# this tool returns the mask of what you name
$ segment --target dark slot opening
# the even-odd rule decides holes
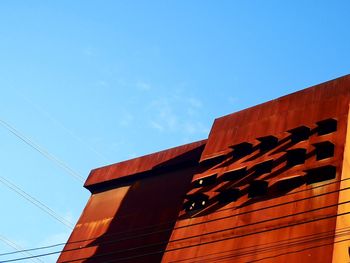
[[[263,180],[258,180],[251,182],[248,188],[248,197],[250,198],[259,197],[267,194],[268,186],[268,182]]]
[[[337,120],[331,118],[329,119],[323,120],[316,123],[318,127],[317,126],[317,131],[319,136],[322,135],[328,134],[336,131],[337,129]]]
[[[242,142],[244,143],[241,143],[230,147],[233,149],[233,153],[234,157],[240,158],[248,155],[252,153],[253,151],[253,146],[252,144],[247,142]]]
[[[227,203],[235,201],[241,196],[241,193],[239,189],[235,188],[231,189],[228,189],[223,191],[218,194],[218,202],[221,203]]]
[[[207,205],[209,197],[207,195],[203,194],[197,194],[195,195],[187,196],[188,201],[184,203],[184,209],[188,212],[204,208]]]
[[[312,169],[306,171],[307,175],[306,173],[305,179],[307,184],[311,184],[328,180],[334,179],[336,176],[336,167],[331,165],[327,165],[327,166],[320,167]]]
[[[287,166],[290,167],[300,164],[304,164],[305,163],[306,155],[306,149],[300,148],[296,149],[288,150],[286,155],[287,157]]]
[[[223,174],[222,176],[222,180],[225,181],[231,181],[238,180],[246,176],[247,174],[247,168],[245,167],[234,170],[230,171],[229,171]]]
[[[215,156],[204,160],[200,162],[200,166],[202,167],[209,166],[213,166],[223,162],[227,157],[227,155],[225,154],[220,154],[222,155]]]
[[[278,145],[278,138],[274,136],[270,135],[271,136],[268,136],[257,138],[258,141],[260,141],[259,147],[261,152],[269,151],[270,150],[274,148]]]
[[[300,126],[298,127],[290,130],[287,132],[291,134],[291,140],[294,144],[295,143],[306,140],[310,137],[310,133],[311,131],[309,127],[305,126]]]
[[[271,187],[276,194],[281,193],[286,193],[292,190],[301,186],[305,183],[305,179],[304,176],[300,175],[301,176],[297,176],[290,178],[282,179],[278,181],[272,186]]]
[[[315,148],[316,154],[316,160],[320,160],[335,156],[334,155],[334,144],[329,141],[324,141],[326,142],[322,142],[313,144],[313,145],[316,149]]]
[[[193,182],[193,186],[191,187],[196,188],[197,188],[205,186],[212,185],[216,183],[217,174],[213,174],[215,175],[212,175],[198,179],[194,181]]]
[[[266,173],[270,173],[273,167],[273,160],[269,160],[256,164],[254,167],[253,166],[255,175],[261,175]]]

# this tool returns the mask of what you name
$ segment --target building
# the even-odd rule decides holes
[[[84,185],[92,194],[60,257],[58,262],[183,262],[349,262],[350,228],[350,177],[350,135],[349,128],[350,75],[349,75],[216,119],[207,140],[192,143],[123,162],[92,170]]]

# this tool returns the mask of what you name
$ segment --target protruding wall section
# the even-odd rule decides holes
[[[239,262],[289,262],[338,263],[349,262],[350,228],[350,137],[349,127],[350,76],[346,76],[222,117],[215,120],[208,139],[115,164],[93,170],[84,186],[91,191],[92,195],[58,262],[83,262],[87,263],[126,262],[130,263],[155,262]]]
[[[332,262],[337,263],[350,262],[350,197],[350,116],[348,113],[347,129],[346,140],[344,144],[344,151],[342,167],[342,171],[340,179],[339,192],[339,198],[338,202],[339,204],[337,212],[339,216],[337,217],[336,228],[334,232],[334,243],[333,258]]]

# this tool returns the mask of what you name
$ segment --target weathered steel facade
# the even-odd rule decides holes
[[[350,228],[350,191],[349,129],[350,75],[340,78],[216,119],[207,140],[197,142],[93,170],[84,185],[92,194],[60,257],[58,262],[272,262],[349,262]]]

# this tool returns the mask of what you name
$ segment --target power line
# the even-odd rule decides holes
[[[22,254],[26,254],[30,256],[34,256],[29,252],[24,252],[22,247],[14,242],[5,237],[6,236],[0,235],[0,240],[8,246],[12,247],[13,248],[17,251],[21,251]],[[36,262],[40,262],[45,263],[39,258],[32,258],[31,261]]]
[[[273,258],[281,256],[290,254],[297,253],[307,250],[315,248],[324,247],[322,246],[332,245],[338,243],[344,242],[346,241],[350,241],[350,238],[342,240],[341,240],[328,243],[329,244],[324,244],[316,246],[305,248],[298,250],[288,252],[279,254],[278,255],[274,255]],[[273,257],[267,257],[263,258],[251,261],[252,262],[256,262],[267,259],[271,258]]]
[[[129,252],[134,250],[152,247],[162,245],[166,245],[170,243],[177,242],[192,238],[201,237],[207,235],[215,234],[221,232],[235,229],[236,228],[241,228],[253,225],[254,224],[265,223],[266,221],[270,221],[292,216],[300,214],[305,213],[313,212],[332,207],[345,204],[350,202],[350,201],[334,204],[298,213],[286,215],[281,217],[275,218],[268,220],[264,220],[248,224],[235,227],[228,228],[206,233],[183,238],[176,239],[164,242],[161,242],[120,250],[109,253],[100,254],[95,256],[75,259],[62,262],[63,263],[73,262],[87,259],[92,258],[96,258],[118,254],[124,252]],[[189,248],[223,241],[231,239],[253,235],[281,229],[285,228],[314,222],[328,219],[349,214],[350,212],[333,215],[321,217],[316,219],[306,220],[301,222],[293,223],[286,225],[254,232],[237,235],[215,240],[205,242],[181,247],[147,253],[124,258],[120,258],[116,260],[108,261],[103,261],[106,263],[129,259],[162,253]],[[70,249],[66,250],[47,253],[36,255],[33,257],[42,257],[59,253],[63,253],[71,251],[75,251],[83,249],[88,247],[80,247],[78,248]],[[10,262],[33,258],[31,257],[26,257],[24,258],[19,258],[7,260],[3,260],[2,262]],[[114,243],[119,240],[114,240],[107,242],[102,242],[98,245],[105,244]]]
[[[1,125],[13,134],[18,138],[37,151],[42,155],[63,169],[70,175],[76,179],[81,182],[84,182],[84,178],[65,163],[61,160],[49,152],[41,146],[36,143],[32,140],[27,137],[20,132],[14,127],[8,123],[1,119],[0,120],[0,125]]]
[[[262,230],[257,232],[250,233],[234,236],[232,236],[220,239],[189,245],[176,248],[163,250],[147,253],[116,259],[117,260],[104,261],[104,263],[111,263],[120,261],[125,260],[137,258],[145,256],[152,255],[169,252],[176,251],[189,248],[205,245],[224,241],[237,238],[253,235],[257,234],[261,234],[267,232],[281,229],[298,225],[303,224],[315,222],[321,220],[325,220],[336,217],[345,215],[350,214],[350,212],[345,212],[347,213],[343,213],[324,217],[318,219],[314,219],[297,223],[287,225],[269,229]],[[123,252],[126,252],[126,248],[124,251],[116,251],[109,253],[102,254],[95,256],[90,257],[92,258],[107,256],[112,255]],[[60,262],[63,263],[74,262],[85,259],[89,259],[87,258],[82,258],[78,259]]]
[[[273,242],[270,243],[260,244],[252,246],[235,249],[234,250],[242,250],[252,248],[256,251],[257,247],[262,246],[267,246],[271,244],[276,244],[276,242],[278,246],[282,242],[287,242],[286,245],[291,245],[292,243],[296,243],[300,239],[311,238],[314,236],[328,236],[324,234],[330,233],[332,235],[327,235],[332,237],[340,235],[338,233],[344,234],[342,233],[350,231],[350,227],[344,227],[346,228],[341,228],[336,230],[335,234],[334,231],[327,231],[314,234],[310,235],[293,238],[286,239]],[[229,250],[215,253],[207,255],[199,256],[192,258],[188,258],[180,260],[172,261],[172,263],[181,262],[194,259],[195,258],[202,258],[216,254],[221,254],[233,251],[233,250]],[[8,253],[2,254],[0,256],[13,254],[12,252]],[[27,250],[20,250],[22,251],[13,252],[15,253],[29,251]],[[46,247],[41,247],[44,248],[52,248],[52,246],[48,246]],[[61,245],[65,244],[66,243],[62,243]],[[271,248],[273,247],[275,246],[271,246]]]
[[[22,189],[13,183],[1,176],[0,177],[0,182],[7,187],[18,194],[37,207],[49,215],[53,218],[67,227],[71,229],[73,229],[73,224],[58,214],[52,209],[31,195],[26,192]]]
[[[132,230],[128,230],[117,233],[120,234],[127,234],[138,231],[142,230],[146,230],[152,228],[158,227],[164,225],[170,225],[177,222],[179,219],[178,217],[177,219],[152,225],[145,227],[137,228]],[[285,195],[282,196],[287,196],[292,195],[303,192],[313,191],[316,189],[320,188],[341,182],[350,180],[350,178],[346,178],[344,179],[338,180],[319,185],[311,188],[300,190],[285,194]],[[256,209],[232,215],[232,216],[236,216],[255,212],[283,205],[289,203],[289,202],[286,203],[281,203]],[[290,202],[296,202],[305,200],[325,195],[329,193],[334,193],[340,191],[346,190],[349,188],[343,188],[345,189],[341,189],[329,192],[326,192],[319,195],[313,195],[313,196],[295,200]],[[232,210],[232,207],[229,208],[219,209],[215,211],[211,212],[211,214],[214,214],[228,210]],[[94,237],[96,238],[91,238],[86,240],[80,241],[76,241],[79,242],[83,242],[92,240],[99,237]],[[195,223],[198,224],[202,224],[200,223]],[[206,221],[207,222],[202,222],[204,223],[208,222]]]
[[[162,229],[142,234],[132,236],[128,236],[116,239],[112,242],[114,243],[116,242],[139,238],[155,234],[157,234],[173,230],[174,231],[180,229],[187,228],[195,226],[209,223],[229,218],[243,215],[268,209],[277,207],[283,205],[290,204],[315,198],[328,194],[338,193],[338,192],[350,189],[350,187],[342,189],[324,193],[317,195],[305,198],[297,199],[292,201],[274,205],[269,206],[260,208],[254,210],[246,211],[239,213],[222,217],[209,220],[182,226],[172,228]],[[252,223],[253,224],[261,223],[270,221],[274,220],[278,220],[282,218],[292,216],[309,212],[313,210],[306,210],[308,211],[303,211],[299,213],[289,215],[280,217]],[[313,209],[317,211],[324,208],[324,207]],[[230,230],[242,227],[240,226],[232,228],[228,229]],[[221,230],[218,232],[226,231],[228,230]],[[104,238],[111,237],[106,235]],[[170,241],[171,242],[175,242],[178,240]],[[194,238],[194,236],[190,236],[192,237],[187,238]],[[205,235],[202,234],[198,236]],[[93,239],[91,238],[90,240],[95,240]],[[331,207],[335,205],[331,205]],[[243,225],[246,226],[248,225]],[[89,240],[84,240],[87,241]]]
[[[4,256],[11,255],[24,252],[34,251],[47,249],[56,247],[65,245],[70,242],[66,242],[68,243],[59,243],[51,245],[43,246],[35,248],[25,249],[12,252],[1,253],[0,256]]]
[[[150,227],[144,228],[139,228],[127,231],[120,232],[118,233],[95,237],[81,240],[77,240],[69,242],[64,243],[60,243],[47,246],[29,249],[26,251],[31,251],[45,249],[64,245],[80,243],[95,240],[100,237],[106,238],[110,238],[114,237],[128,234],[127,237],[118,238],[113,242],[123,241],[146,236],[158,233],[190,227],[213,222],[229,218],[234,217],[265,210],[278,207],[283,205],[295,203],[315,198],[318,198],[325,195],[336,193],[350,189],[350,187],[332,191],[331,191],[308,197],[304,198],[297,199],[290,201],[277,204],[243,212],[226,216],[213,219],[205,221],[177,227],[171,228],[162,229],[132,236],[128,235],[136,231],[148,229]],[[301,190],[302,191],[306,191],[313,190],[317,188],[347,180],[349,180],[350,178],[344,179],[325,184],[309,189]],[[6,253],[0,254],[0,256],[8,255],[10,254],[14,254],[14,252],[9,252],[11,253]],[[161,223],[163,224],[153,225],[153,227],[165,225],[165,223]],[[309,211],[303,211],[304,213]],[[175,220],[170,222],[176,222]]]
[[[264,230],[240,235],[228,237],[220,239],[197,244],[180,247],[166,250],[162,250],[148,253],[141,254],[109,261],[104,261],[104,263],[109,263],[141,257],[151,255],[168,252],[199,246],[223,241],[236,238],[257,234],[263,233],[276,230],[281,229],[288,227],[304,224],[332,218],[345,215],[350,213],[350,212],[346,212],[341,214],[333,215],[310,220],[296,223],[292,224]],[[91,258],[99,258],[105,256],[109,256],[117,254],[123,252],[128,252],[137,249],[144,248],[147,246],[138,247],[127,249],[116,251],[110,253],[106,253],[90,257],[86,257],[72,260],[64,261],[61,263],[77,262],[75,261],[83,260]],[[22,258],[5,261],[1,262],[10,262],[17,261],[25,259],[29,259],[28,258]],[[38,257],[50,255],[56,252],[52,252],[35,256]],[[77,249],[73,249],[69,250],[69,251],[83,249],[78,247]],[[161,243],[153,244],[151,245],[154,246],[158,245]],[[65,249],[62,253],[69,252]],[[55,253],[60,253],[59,251]],[[165,243],[168,244],[168,242]]]
[[[194,257],[171,261],[171,263],[175,263],[191,261],[189,262],[193,263],[212,262],[214,259],[216,263],[220,260],[245,257],[249,256],[253,254],[260,254],[272,252],[276,250],[284,249],[315,242],[320,241],[327,239],[332,239],[341,237],[346,236],[350,234],[350,228],[347,227],[342,229],[338,229],[334,232],[335,231],[329,231],[301,237],[281,240],[270,243],[264,244],[258,244],[254,246],[244,247],[237,248],[204,255]],[[230,253],[231,252],[233,253],[226,255],[218,256],[216,255]],[[326,235],[325,233],[331,233]],[[275,245],[269,245],[273,243]]]
[[[182,241],[187,240],[194,238],[199,238],[205,236],[216,234],[224,232],[238,229],[259,224],[270,222],[272,221],[284,219],[292,216],[299,215],[307,213],[319,211],[323,209],[330,208],[335,206],[342,205],[348,203],[350,203],[350,201],[345,201],[347,202],[343,202],[330,205],[297,213],[289,214],[283,216],[277,217],[271,219],[263,220],[243,225],[231,227],[204,233],[189,236],[171,240],[167,242],[160,242],[146,245],[127,249],[113,252],[114,255],[114,253],[118,253],[140,249],[169,244]],[[263,230],[261,231],[244,234],[238,237],[248,236],[254,234],[262,233],[267,232],[272,230]],[[286,226],[282,226],[279,228],[283,228],[293,226],[293,223]],[[170,251],[177,250],[180,248],[173,248],[175,249],[170,249]],[[227,240],[225,237],[222,241]],[[212,242],[208,240],[208,244]],[[302,223],[309,222],[307,221],[306,221]],[[204,244],[206,243],[202,243],[200,244]],[[313,221],[312,219],[311,222]],[[188,247],[183,247],[186,248]]]
[[[285,239],[288,243],[282,244],[282,246],[278,245],[278,244],[274,246],[266,247],[260,249],[256,247],[269,245],[270,243],[259,245],[251,246],[255,248],[251,250],[251,252],[242,252],[241,254],[237,254],[230,256],[225,257],[234,257],[249,256],[249,253],[256,253],[271,252],[276,249],[280,249],[284,247],[288,247],[300,245],[323,240],[323,239],[327,239],[336,237],[338,238],[344,236],[349,235],[350,230],[345,230],[350,228],[350,227],[347,227],[336,230],[336,232],[330,231],[323,232],[306,236],[302,236],[297,238]],[[192,257],[194,258],[180,259],[182,260],[170,261],[173,263],[196,259],[201,258],[200,261],[191,261],[191,263],[200,262],[204,262],[205,258],[214,254],[220,254],[235,251],[243,250],[250,247],[241,248],[219,252],[207,255]],[[331,232],[331,235],[325,235],[323,234]],[[17,259],[16,261],[27,259],[26,257],[22,259]],[[274,243],[279,243],[282,241],[271,242]],[[213,258],[209,258],[210,262],[212,262]],[[321,236],[319,237],[313,238],[313,236]],[[4,260],[0,262],[5,262]],[[70,262],[69,260],[65,262]],[[297,240],[300,239],[300,241]],[[49,255],[44,255],[47,256]]]
[[[78,141],[87,148],[91,151],[93,152],[106,162],[110,162],[110,160],[100,152],[96,150],[96,148],[89,144],[83,139],[68,128],[60,121],[45,109],[41,106],[36,103],[35,103],[30,99],[23,93],[19,91],[17,91],[18,96],[25,100],[28,104],[29,104],[39,112],[49,118],[50,120],[58,125],[67,132],[71,135],[71,137]]]

